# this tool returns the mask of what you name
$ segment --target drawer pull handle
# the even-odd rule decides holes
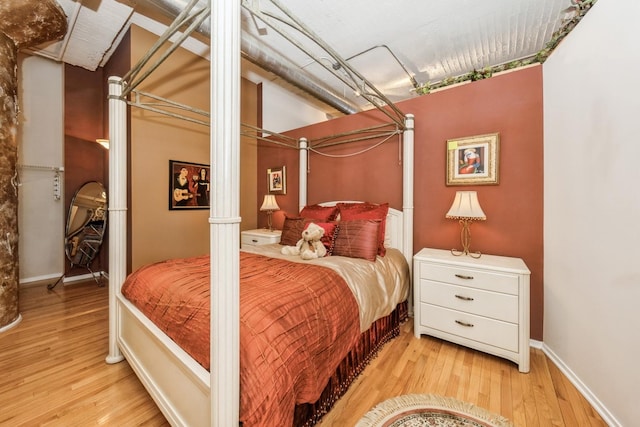
[[[473,279],[473,276],[469,276],[460,274],[455,274],[455,276],[462,279],[469,280]]]
[[[456,294],[455,297],[462,300],[467,301],[472,301],[475,299],[472,297],[468,297]]]
[[[458,320],[455,320],[456,323],[462,326],[468,327],[472,327],[474,326],[473,324]]]
[[[252,239],[252,242],[256,243],[259,241],[256,239]]]

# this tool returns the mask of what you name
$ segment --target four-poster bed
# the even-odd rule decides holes
[[[238,201],[240,121],[238,108],[228,108],[239,105],[239,6],[233,2],[213,2],[212,21],[212,70],[211,164],[229,164],[230,168],[216,168],[212,181],[210,216],[211,252],[203,264],[209,268],[208,283],[209,338],[207,342],[210,359],[209,370],[182,348],[125,296],[122,291],[126,276],[126,127],[126,97],[131,91],[124,79],[109,78],[109,132],[113,147],[110,151],[110,266],[110,330],[108,363],[116,363],[125,357],[171,424],[195,426],[206,425],[226,426],[238,424],[240,411],[241,354],[247,348],[241,348],[240,323],[243,313],[240,306],[241,259],[247,256],[240,254]],[[407,276],[400,281],[405,289],[391,291],[401,299],[392,301],[392,308],[373,318],[371,325],[357,331],[356,341],[348,344],[339,364],[333,367],[329,381],[317,402],[309,401],[296,407],[295,419],[311,425],[328,410],[343,390],[363,368],[379,347],[396,334],[399,321],[405,317],[410,296],[409,266],[412,255],[413,196],[413,116],[407,115],[403,124],[403,211],[390,209],[386,221],[385,245],[392,251],[396,250],[407,267]],[[299,204],[301,208],[307,205],[307,141],[303,139],[299,142],[300,158],[300,185]],[[268,259],[279,259],[272,253]],[[369,348],[364,353],[361,346]]]

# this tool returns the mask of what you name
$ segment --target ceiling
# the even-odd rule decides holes
[[[244,72],[290,85],[337,110],[348,113],[370,108],[376,103],[393,103],[417,96],[427,84],[432,88],[445,81],[482,69],[532,57],[544,48],[563,24],[577,16],[583,0],[375,0],[316,0],[311,2],[290,0],[242,0],[242,16]],[[134,24],[160,35],[178,12],[186,7],[188,0],[57,0],[67,15],[70,29],[63,40],[41,46],[33,52],[93,71],[104,65],[130,25]],[[198,54],[208,58],[208,24],[182,45]],[[194,9],[207,7],[207,0],[200,0]],[[277,31],[289,34],[290,40]],[[303,36],[301,30],[312,37]],[[304,48],[296,47],[291,40]]]

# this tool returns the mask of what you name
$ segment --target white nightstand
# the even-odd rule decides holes
[[[487,255],[475,259],[468,256],[453,256],[450,251],[424,248],[414,256],[414,335],[419,338],[422,333],[499,356],[516,362],[520,372],[529,372],[530,308],[530,272],[522,259]]]
[[[241,247],[253,246],[276,243],[279,243],[282,231],[278,230],[269,231],[268,229],[255,229],[253,230],[246,230],[241,232]]]

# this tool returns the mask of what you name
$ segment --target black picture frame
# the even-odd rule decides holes
[[[185,210],[210,209],[210,193],[211,187],[210,176],[210,165],[174,160],[169,160],[169,181],[168,202],[169,210]]]

